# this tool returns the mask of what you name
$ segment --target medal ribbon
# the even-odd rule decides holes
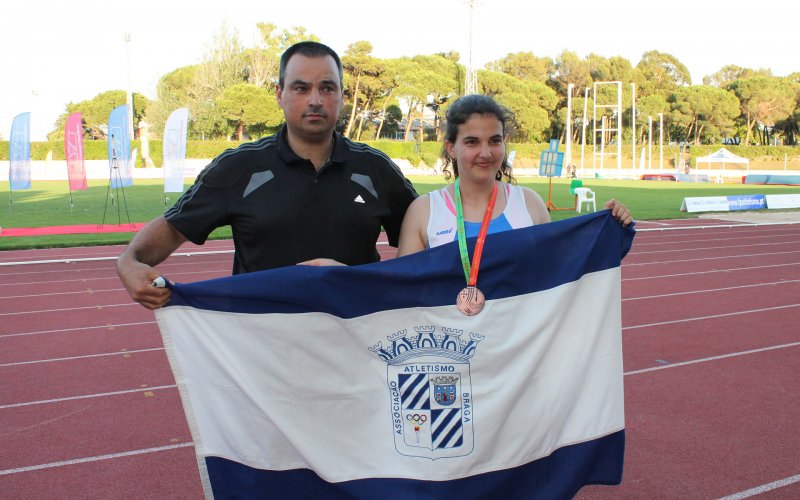
[[[470,264],[465,234],[463,211],[459,183],[459,179],[456,178],[454,187],[455,193],[455,201],[457,214],[457,233],[460,255],[467,285],[472,287],[476,286],[482,252],[496,200],[498,189],[498,185],[495,181],[493,188],[482,222],[475,248],[471,266]]]

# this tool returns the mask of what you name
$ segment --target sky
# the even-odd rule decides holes
[[[14,115],[31,111],[31,141],[45,140],[68,103],[87,100],[106,90],[130,90],[155,98],[158,78],[177,68],[201,62],[223,24],[238,33],[242,45],[255,46],[258,22],[274,23],[280,30],[301,26],[341,54],[355,41],[366,40],[373,44],[373,55],[381,59],[458,50],[465,65],[470,52],[470,11],[467,0],[324,0],[238,2],[201,0],[141,0],[134,2],[42,0],[7,2],[0,10],[0,54],[4,60],[0,86],[0,138],[8,140]],[[778,77],[800,70],[797,36],[800,1],[786,2],[755,11],[761,5],[741,0],[672,0],[665,2],[644,2],[640,0],[541,2],[533,0],[477,0],[474,13],[472,61],[478,67],[514,52],[530,51],[539,56],[556,57],[566,49],[584,57],[591,52],[606,57],[623,56],[636,66],[644,52],[655,50],[672,54],[689,69],[693,83],[700,84],[703,77],[729,64],[756,69],[769,68]]]

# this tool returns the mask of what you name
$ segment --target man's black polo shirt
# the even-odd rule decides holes
[[[300,158],[288,147],[285,127],[277,134],[224,152],[203,170],[192,187],[164,215],[191,242],[201,245],[215,228],[227,225],[232,227],[235,250],[233,274],[292,265],[315,258],[330,258],[349,265],[379,261],[375,245],[381,227],[385,228],[391,246],[397,246],[400,227],[407,207],[417,195],[410,183],[386,155],[363,144],[353,142],[336,134],[331,160],[317,172],[310,161]]]

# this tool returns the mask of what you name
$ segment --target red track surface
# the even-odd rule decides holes
[[[624,478],[621,487],[585,487],[578,498],[716,498],[731,495],[742,499],[762,492],[762,498],[800,498],[800,325],[800,225],[729,227],[706,220],[717,228],[640,232],[623,266],[623,340],[625,376],[627,449]],[[202,496],[190,435],[152,313],[131,302],[115,276],[112,259],[121,247],[100,247],[0,252],[0,494],[0,498],[194,498]],[[187,282],[230,274],[231,254],[231,242],[218,240],[203,247],[187,246],[159,268],[173,280]],[[697,220],[639,223],[639,229],[672,229],[698,224]],[[380,245],[383,258],[392,258],[393,250]]]

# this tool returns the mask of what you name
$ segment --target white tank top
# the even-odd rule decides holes
[[[457,236],[456,208],[453,200],[446,188],[428,193],[430,207],[430,211],[427,229],[428,247],[433,248],[456,240]],[[522,189],[517,186],[501,183],[499,188],[505,190],[507,201],[506,206],[501,215],[490,221],[488,234],[514,229],[531,226],[533,222],[527,209]],[[481,223],[465,221],[465,231],[468,238],[478,235]]]

